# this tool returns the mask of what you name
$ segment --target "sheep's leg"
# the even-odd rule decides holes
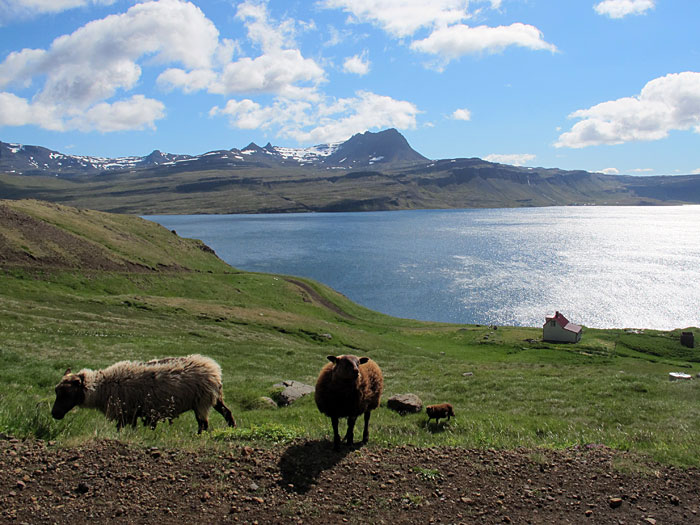
[[[207,431],[208,429],[208,418],[205,416],[200,416],[199,414],[195,413],[196,418],[198,425],[198,434],[202,434],[202,431]]]
[[[236,424],[231,412],[225,405],[222,398],[219,398],[213,408],[222,415],[230,427],[236,427]]]
[[[354,428],[356,420],[356,417],[347,417],[347,432],[345,438],[348,445],[352,446],[354,442]]]
[[[363,438],[362,443],[365,444],[368,442],[369,436],[369,424],[371,413],[371,411],[367,410],[364,414],[364,425]]]
[[[340,446],[340,438],[338,429],[339,419],[338,417],[332,416],[331,419],[334,437],[334,446],[335,450],[339,450]]]

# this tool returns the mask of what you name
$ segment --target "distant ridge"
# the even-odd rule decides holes
[[[577,205],[635,205],[700,204],[700,175],[643,177],[513,166],[472,158],[429,160],[413,149],[396,129],[359,133],[343,142],[322,144],[306,148],[288,148],[266,144],[263,148],[252,142],[242,149],[216,150],[193,156],[164,153],[156,150],[146,156],[112,159],[66,155],[40,147],[0,142],[0,197],[12,199],[32,198],[96,210],[144,215],[167,213],[248,213],[365,211],[437,208],[487,208]]]

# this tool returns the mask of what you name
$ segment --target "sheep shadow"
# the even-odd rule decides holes
[[[421,426],[431,434],[437,434],[442,433],[449,429],[451,423],[447,421],[437,422],[432,422],[424,421]]]
[[[279,467],[281,475],[280,485],[286,490],[301,494],[307,493],[316,482],[322,472],[335,466],[350,452],[355,449],[345,446],[338,451],[334,450],[331,442],[324,440],[314,440],[289,446],[282,455],[279,461]]]

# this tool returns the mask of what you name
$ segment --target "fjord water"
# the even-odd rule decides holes
[[[566,207],[503,209],[431,210],[320,214],[146,216],[183,236],[201,239],[228,263],[240,269],[310,277],[328,285],[368,308],[399,317],[460,323],[541,326],[545,316],[559,310],[573,322],[599,328],[619,327],[669,329],[700,325],[700,206],[676,207]]]

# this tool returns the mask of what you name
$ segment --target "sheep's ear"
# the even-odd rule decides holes
[[[337,357],[333,355],[329,355],[328,354],[327,359],[333,363],[336,363],[337,361]]]
[[[359,363],[362,364],[364,364],[368,362],[369,360],[369,358],[367,357],[362,357],[359,359]]]
[[[67,368],[65,372],[64,371],[64,376],[70,374],[71,372],[71,368]]]

